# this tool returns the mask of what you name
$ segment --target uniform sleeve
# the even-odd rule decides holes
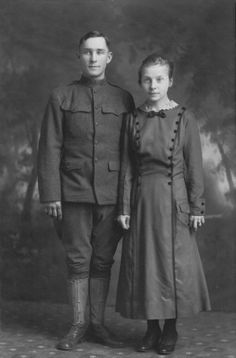
[[[189,113],[185,111],[186,126],[185,131],[184,154],[185,163],[186,169],[186,181],[189,200],[190,206],[190,211],[191,215],[205,215],[205,209],[204,188],[203,170],[202,161],[202,154],[200,138],[199,130],[195,118]]]
[[[63,139],[62,122],[63,116],[58,99],[55,93],[51,95],[51,96],[47,105],[41,128],[38,152],[38,180],[40,200],[41,202],[58,201],[62,200],[61,199],[60,165],[62,151]]]
[[[131,194],[133,178],[132,154],[131,148],[130,137],[131,115],[124,116],[121,134],[121,165],[119,181],[118,209],[119,215],[130,215]]]

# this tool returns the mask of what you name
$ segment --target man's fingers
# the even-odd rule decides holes
[[[62,210],[60,205],[58,205],[57,208],[57,219],[60,220],[62,219]]]
[[[49,216],[53,218],[57,218],[55,219],[60,220],[62,219],[62,214],[61,203],[59,202],[52,202],[54,203],[50,203],[44,204],[44,212]]]

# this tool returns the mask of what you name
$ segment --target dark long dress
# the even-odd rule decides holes
[[[195,233],[189,228],[189,215],[203,215],[205,211],[205,202],[203,198],[203,176],[201,147],[198,127],[193,117],[183,108],[178,106],[172,109],[164,111],[164,117],[157,116],[149,117],[148,113],[139,108],[134,115],[132,114],[126,119],[123,137],[123,150],[120,181],[119,208],[121,214],[131,214],[131,226],[124,238],[123,243],[121,266],[118,288],[116,309],[125,317],[143,319],[165,319],[190,315],[197,312],[210,309],[210,304],[206,282],[195,238]]]

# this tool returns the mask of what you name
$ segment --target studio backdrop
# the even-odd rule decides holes
[[[0,221],[2,298],[9,300],[51,300],[55,302],[67,302],[66,289],[66,274],[63,248],[54,230],[51,220],[41,213],[38,198],[36,163],[38,137],[44,111],[49,95],[53,88],[80,78],[79,62],[76,56],[79,37],[91,30],[103,31],[111,40],[114,57],[108,68],[107,76],[109,80],[129,90],[133,95],[137,105],[141,104],[143,96],[137,80],[137,73],[140,63],[148,54],[155,52],[172,57],[176,65],[171,97],[195,113],[200,128],[203,152],[207,209],[205,226],[198,232],[198,243],[207,279],[214,310],[231,311],[236,309],[236,167],[236,130],[234,92],[235,87],[234,24],[234,1],[212,0],[17,0],[0,0],[0,172]],[[120,259],[120,246],[114,264],[112,285],[109,300],[110,304],[114,303]]]

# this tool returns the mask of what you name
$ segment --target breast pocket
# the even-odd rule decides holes
[[[69,136],[69,138],[73,139],[78,139],[82,141],[86,140],[91,137],[93,129],[92,116],[92,110],[91,105],[83,103],[74,104],[70,104],[64,103],[61,107],[64,114],[64,128],[65,136]]]
[[[120,133],[121,128],[122,124],[123,114],[126,111],[123,105],[103,104],[102,107],[101,112],[102,110],[101,122],[104,129],[104,135],[106,135],[109,139],[110,137],[110,141],[114,141],[117,142],[119,133]]]

